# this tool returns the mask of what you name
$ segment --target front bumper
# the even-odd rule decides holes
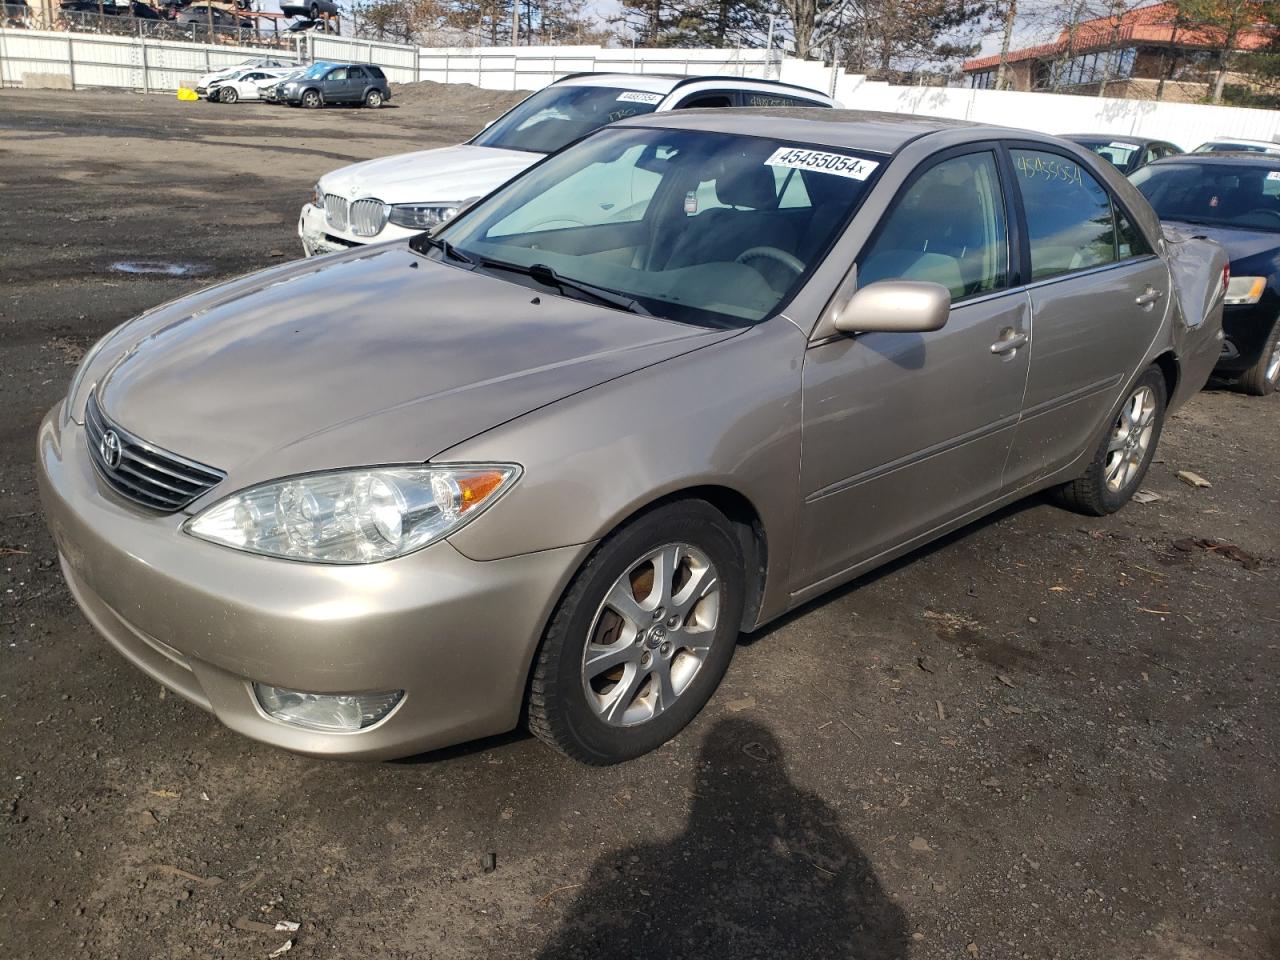
[[[406,239],[422,232],[403,228],[389,223],[374,237],[359,237],[347,230],[336,230],[327,221],[324,211],[308,202],[301,210],[298,223],[298,234],[307,256],[344,251],[371,243]]]
[[[1224,307],[1223,326],[1225,336],[1222,354],[1215,369],[1216,373],[1229,376],[1240,375],[1252,368],[1259,360],[1276,322],[1280,320],[1277,316],[1277,305],[1273,297],[1264,296],[1260,302],[1253,304],[1232,304]]]
[[[88,457],[83,428],[73,422],[62,428],[60,406],[47,416],[39,431],[37,469],[41,496],[67,582],[88,619],[120,653],[160,683],[217,716],[226,726],[259,741],[313,756],[378,759],[404,756],[510,730],[518,723],[529,664],[553,605],[590,545],[569,547],[489,562],[470,561],[446,541],[397,560],[361,566],[324,566],[258,557],[199,541],[181,532],[186,514],[155,515],[121,500],[98,477]],[[250,684],[254,681],[321,694],[405,690],[404,698],[385,720],[355,733],[321,733],[276,720],[260,709]]]

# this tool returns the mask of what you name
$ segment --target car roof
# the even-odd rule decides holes
[[[565,76],[556,81],[554,85],[571,86],[596,86],[644,91],[666,95],[681,87],[707,83],[731,87],[761,87],[775,88],[781,91],[794,91],[798,94],[829,102],[830,98],[820,91],[794,84],[751,77],[716,75],[642,74],[599,72],[585,72]]]
[[[1280,150],[1280,141],[1271,141],[1241,137],[1225,136],[1218,136],[1205,141],[1199,146],[1204,146],[1210,144],[1240,144],[1247,145],[1262,146],[1277,150]]]
[[[1165,143],[1169,141],[1157,138],[1138,136],[1132,136],[1110,133],[1067,133],[1059,135],[1062,139],[1074,141],[1101,141],[1131,143],[1141,145],[1156,143]]]
[[[1267,154],[1255,152],[1233,152],[1224,151],[1211,153],[1190,153],[1159,159],[1149,166],[1161,165],[1165,166],[1178,163],[1209,166],[1240,167],[1256,166],[1260,164],[1280,169],[1280,153]]]
[[[762,136],[886,154],[893,153],[912,140],[942,130],[969,129],[977,140],[987,136],[1015,136],[1020,139],[1053,141],[1046,135],[949,119],[883,112],[817,108],[753,108],[686,110],[647,114],[622,120],[612,126],[655,126],[751,136]]]

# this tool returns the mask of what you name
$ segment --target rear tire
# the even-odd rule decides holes
[[[364,106],[376,109],[381,107],[383,102],[383,97],[380,91],[371,88],[366,94],[364,100]]]
[[[319,92],[313,89],[308,89],[301,94],[300,102],[301,106],[308,109],[316,109],[322,106],[323,101]]]
[[[743,612],[745,577],[741,548],[733,525],[706,500],[685,500],[657,508],[623,526],[603,540],[575,576],[555,610],[534,660],[528,692],[528,726],[535,736],[571,758],[593,765],[613,764],[652,751],[679,733],[698,713],[716,689],[734,654]]]
[[[1157,366],[1153,365],[1146,369],[1125,395],[1125,400],[1112,415],[1112,419],[1084,475],[1056,490],[1057,498],[1062,505],[1085,515],[1104,516],[1116,512],[1127,503],[1139,488],[1153,459],[1163,426],[1167,401],[1165,376]]]
[[[1274,393],[1280,386],[1280,319],[1276,319],[1258,362],[1241,377],[1239,383],[1243,391],[1254,396],[1265,396]]]

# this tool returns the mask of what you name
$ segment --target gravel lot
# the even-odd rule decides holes
[[[297,758],[240,738],[130,668],[87,626],[64,587],[38,508],[32,462],[37,421],[60,398],[82,349],[131,314],[209,282],[298,255],[296,210],[319,173],[357,159],[462,140],[509,102],[511,95],[441,87],[401,92],[394,109],[306,112],[248,104],[227,107],[124,94],[0,91],[0,878],[0,958],[266,957],[293,937],[289,958],[634,957],[1066,958],[1204,960],[1280,957],[1280,401],[1207,390],[1170,424],[1147,486],[1164,499],[1090,521],[1033,498],[822,600],[744,642],[723,686],[701,718],[672,744],[638,762],[603,770],[577,767],[521,733],[399,763],[364,765]],[[127,276],[109,268],[124,259],[195,264],[193,277]],[[1175,478],[1185,468],[1209,478],[1212,489],[1193,489]],[[1229,541],[1245,553],[1205,549],[1197,539]],[[280,919],[300,922],[296,935],[273,930]]]

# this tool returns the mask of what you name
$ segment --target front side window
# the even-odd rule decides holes
[[[529,97],[495,122],[471,141],[475,145],[540,153],[551,153],[603,126],[625,118],[653,112],[663,98],[661,94],[645,91],[593,86],[552,85]]]
[[[1025,212],[1030,245],[1032,279],[1040,279],[1111,263],[1117,259],[1117,243],[1110,196],[1090,173],[1074,160],[1054,153],[1014,148],[1011,152]]]
[[[348,76],[348,72],[346,68],[340,68],[329,73],[326,79],[332,81],[341,81],[346,80]]]
[[[846,149],[812,147],[763,138],[680,130],[627,128],[602,131],[539,165],[452,221],[439,235],[452,243],[452,260],[443,250],[427,254],[469,267],[457,254],[473,261],[473,269],[513,282],[592,300],[592,296],[558,283],[552,274],[634,301],[642,310],[668,319],[714,326],[735,326],[759,322],[780,310],[823,257],[856,208],[881,161]]]
[[[947,286],[954,300],[1000,289],[1007,284],[1009,256],[1005,213],[994,154],[987,151],[947,159],[926,170],[895,202],[881,222],[878,232],[859,260],[857,278],[859,286],[886,279],[925,280]]]

